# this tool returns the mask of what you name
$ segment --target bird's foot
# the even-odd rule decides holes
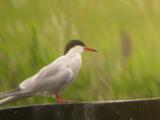
[[[61,104],[65,104],[76,103],[74,101],[70,100],[65,100],[61,99],[59,95],[56,95],[56,99],[55,97],[56,101],[56,103]]]

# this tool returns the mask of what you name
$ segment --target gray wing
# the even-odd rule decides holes
[[[37,74],[21,83],[20,86],[23,89],[29,89],[35,92],[53,92],[53,93],[58,91],[64,87],[70,82],[72,81],[73,77],[73,73],[71,69],[69,68],[61,61],[64,61],[60,59],[60,60],[57,61],[41,69]]]

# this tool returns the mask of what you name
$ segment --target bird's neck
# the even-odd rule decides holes
[[[68,58],[72,58],[70,59],[77,57],[77,56],[81,56],[81,54],[77,53],[70,53],[72,54],[68,54],[64,55]]]
[[[73,48],[68,51],[65,55],[65,56],[70,57],[79,56],[80,54],[80,57],[84,50],[82,47],[78,46],[77,46]]]
[[[73,53],[75,54],[71,53],[73,54],[66,54],[65,57],[66,57],[68,62],[67,63],[67,64],[74,73],[74,77],[76,77],[79,72],[81,65],[82,61],[81,58],[81,54],[79,53]]]

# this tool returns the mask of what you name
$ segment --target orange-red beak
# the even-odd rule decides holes
[[[97,50],[91,48],[85,47],[84,50],[87,51],[98,52]]]

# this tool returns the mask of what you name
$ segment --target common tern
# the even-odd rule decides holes
[[[10,90],[9,91],[0,93],[0,105],[1,105],[15,101],[21,99],[21,98],[30,97],[34,95],[51,96],[55,96],[55,99],[57,103],[65,103],[66,101],[62,99],[61,100],[60,93],[61,91],[73,82],[73,81],[79,72],[81,65],[82,61],[81,59],[81,55],[84,51],[88,51],[97,52],[97,50],[90,48],[87,47],[82,41],[78,40],[71,40],[66,46],[63,55],[59,57],[54,61],[50,64],[44,67],[37,72],[38,73],[34,75],[25,80],[21,83],[19,85],[16,89]]]

